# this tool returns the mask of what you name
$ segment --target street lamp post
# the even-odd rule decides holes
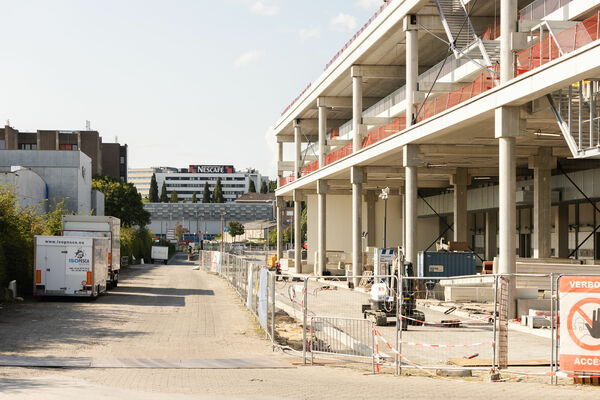
[[[385,250],[386,246],[386,242],[387,224],[387,201],[389,197],[389,193],[390,191],[389,187],[383,188],[380,194],[379,197],[384,200],[384,208],[383,229],[383,247]]]

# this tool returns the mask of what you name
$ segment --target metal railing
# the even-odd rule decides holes
[[[275,340],[275,274],[267,269],[264,265],[259,262],[250,261],[244,257],[217,251],[202,250],[199,254],[199,263],[206,270],[217,274],[229,281],[247,307],[257,319],[261,327],[274,346]]]
[[[542,19],[551,13],[555,11],[569,3],[574,0],[536,0],[520,10],[519,9],[518,16],[519,20],[538,20]]]
[[[365,319],[332,317],[310,316],[308,331],[309,351],[312,364],[316,355],[326,355],[338,357],[348,357],[354,359],[370,360],[374,369],[375,364],[376,352],[374,329],[374,324],[370,321]]]

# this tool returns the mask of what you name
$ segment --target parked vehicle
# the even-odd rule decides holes
[[[35,252],[34,283],[33,290],[34,296],[75,296],[96,297],[105,292],[108,278],[108,259],[110,240],[106,238],[96,238],[68,236],[35,236]]]
[[[168,253],[170,249],[166,246],[152,246],[151,251],[151,255],[152,263],[156,263],[161,262],[165,264],[167,264],[169,257]]]
[[[110,289],[118,285],[121,258],[120,255],[120,221],[118,218],[106,216],[91,216],[65,215],[62,220],[63,222],[63,236],[94,237],[104,237],[110,240],[108,259],[108,270],[109,272],[106,287]]]

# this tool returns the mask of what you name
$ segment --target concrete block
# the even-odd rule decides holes
[[[546,311],[550,311],[551,307],[550,299],[517,299],[517,315],[529,315],[529,311],[530,309]]]
[[[528,327],[533,329],[538,328],[546,327],[550,327],[550,320],[546,319],[545,317],[541,317],[529,316],[528,319]]]

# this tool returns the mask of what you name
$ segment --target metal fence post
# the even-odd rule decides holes
[[[550,285],[551,307],[551,346],[551,372],[555,372],[554,346],[555,340],[555,335],[554,337],[555,330],[554,301],[553,297],[554,291],[554,285],[553,272],[550,275],[551,284]],[[551,374],[550,379],[552,385],[554,382],[554,376]]]
[[[399,280],[399,293],[398,297],[399,299],[398,312],[398,316],[396,324],[399,325],[399,333],[397,328],[397,340],[396,339],[397,345],[396,349],[398,353],[397,355],[398,359],[397,370],[397,375],[400,375],[402,371],[401,363],[402,347],[402,336],[404,321],[402,310],[404,298],[404,287],[403,283],[404,277],[402,273],[400,273]]]
[[[398,349],[399,343],[399,334],[398,329],[402,330],[401,325],[402,322],[400,316],[401,314],[399,310],[400,308],[400,298],[402,294],[400,283],[400,278],[396,276],[396,335],[395,348]],[[395,375],[398,376],[399,374],[399,357],[398,353],[395,353]],[[398,274],[401,275],[401,271],[398,271]]]
[[[271,276],[272,286],[272,295],[271,302],[272,300],[271,319],[271,336],[272,346],[273,352],[275,349],[275,335],[274,337],[275,331],[275,313],[276,301],[275,296],[276,292],[275,288],[276,280],[276,276],[274,273],[270,272]]]
[[[498,299],[498,277],[496,274],[494,277],[494,304],[493,327],[493,334],[492,347],[493,351],[492,358],[492,369],[496,372],[496,355],[497,349],[496,351],[497,337],[497,319],[498,311],[497,313]]]
[[[303,308],[303,364],[306,364],[306,357],[307,339],[306,335],[307,313],[307,296],[308,278],[304,278],[303,299],[302,301],[303,305],[302,310]]]

